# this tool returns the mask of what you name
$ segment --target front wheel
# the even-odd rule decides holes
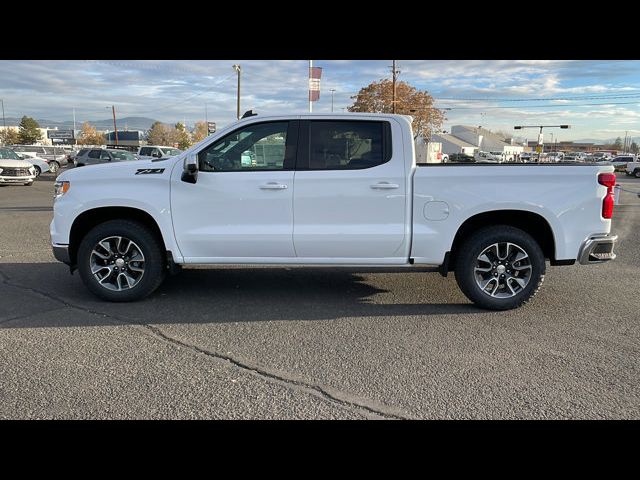
[[[41,172],[41,170],[39,166],[34,166],[35,174],[36,178],[40,176]]]
[[[52,173],[56,173],[59,170],[60,166],[58,162],[54,161],[53,161],[49,163],[49,169]]]
[[[123,302],[139,300],[149,295],[161,284],[165,274],[165,260],[161,242],[151,230],[140,223],[128,220],[111,220],[94,227],[83,239],[79,247],[77,261],[80,276],[87,288],[97,296],[108,301]]]
[[[636,169],[634,172],[634,176],[637,178],[640,178],[640,169]]]
[[[456,281],[464,294],[472,301],[481,307],[494,310],[506,310],[516,308],[528,302],[538,291],[543,281],[546,267],[544,254],[536,240],[523,230],[505,225],[498,225],[480,229],[469,237],[458,249],[455,270]]]

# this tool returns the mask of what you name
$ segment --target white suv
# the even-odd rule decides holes
[[[32,164],[25,160],[21,160],[15,152],[7,148],[0,148],[0,185],[11,184],[20,184],[28,186],[32,185],[36,175],[36,170]]]

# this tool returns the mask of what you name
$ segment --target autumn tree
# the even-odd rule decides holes
[[[18,140],[20,144],[33,144],[39,142],[42,138],[42,133],[39,129],[39,125],[37,121],[32,118],[27,116],[23,116],[20,123],[19,127]]]
[[[208,126],[206,122],[202,121],[195,122],[194,130],[192,133],[192,139],[194,143],[200,142],[205,139],[208,135]]]
[[[17,129],[10,127],[8,127],[0,131],[0,143],[3,145],[13,145],[19,143],[19,134]]]
[[[176,136],[175,129],[171,129],[169,126],[157,121],[152,124],[152,126],[148,132],[147,139],[148,145],[172,146],[175,141]]]
[[[411,115],[413,119],[413,125],[414,138],[421,136],[427,139],[431,138],[431,133],[440,129],[445,118],[444,112],[434,107],[434,98],[425,91],[421,91],[403,81],[396,81],[396,106],[395,113],[400,114]],[[383,79],[372,83],[360,90],[357,95],[353,96],[354,102],[347,110],[351,112],[393,113],[393,84],[391,80]]]
[[[81,129],[77,143],[81,145],[102,145],[106,143],[104,135],[100,133],[88,122],[84,122]]]
[[[188,148],[191,144],[191,139],[189,133],[186,129],[185,125],[179,122],[175,126],[175,135],[176,137],[174,142],[178,144],[178,148],[183,150]]]

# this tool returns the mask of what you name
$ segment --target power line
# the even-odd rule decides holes
[[[470,101],[493,101],[508,102],[531,101],[542,101],[565,100],[579,100],[602,99],[606,99],[631,98],[640,97],[640,93],[635,93],[621,94],[605,94],[576,96],[554,97],[542,97],[536,98],[532,97],[528,98],[496,98],[492,97],[480,98],[450,97],[434,97],[435,100],[447,100]]]
[[[236,74],[233,73],[216,82],[215,82],[213,86],[203,91],[186,98],[177,102],[171,103],[159,108],[143,111],[138,111],[136,112],[146,114],[151,113],[166,109],[180,104],[188,101],[196,97],[208,92],[212,90],[216,87],[228,80]]]
[[[640,104],[640,100],[636,101],[630,102],[618,102],[596,103],[572,104],[560,104],[538,105],[529,105],[507,106],[488,106],[466,107],[434,107],[445,110],[462,110],[475,109],[479,110],[490,109],[502,109],[525,108],[544,108],[571,107],[571,108],[579,106],[598,106],[617,105],[636,104]]]

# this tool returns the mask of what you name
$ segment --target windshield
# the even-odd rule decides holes
[[[125,151],[110,151],[110,152],[115,159],[120,160],[126,161],[131,160],[136,160],[136,159],[132,153]]]
[[[172,148],[163,148],[161,149],[164,155],[173,156],[180,154],[183,151],[178,149]]]
[[[11,159],[20,160],[21,158],[13,151],[9,149],[4,148],[0,148],[0,159]]]

